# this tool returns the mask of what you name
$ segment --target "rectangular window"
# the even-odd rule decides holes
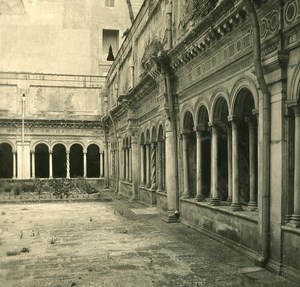
[[[103,43],[102,48],[103,46],[103,59],[109,61],[113,61],[118,51],[119,47],[119,31],[117,30],[103,30],[103,36],[102,34]]]
[[[108,7],[114,7],[114,0],[105,0],[105,6]]]

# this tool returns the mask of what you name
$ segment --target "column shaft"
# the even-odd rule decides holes
[[[13,179],[17,178],[16,177],[16,173],[17,161],[17,156],[15,155],[17,155],[16,151],[13,151]]]
[[[289,225],[293,226],[294,227],[300,227],[300,114],[297,110],[297,112],[295,115],[295,145],[294,147],[295,151],[294,172],[294,210]]]
[[[188,156],[188,135],[187,133],[183,133],[182,136],[183,155],[183,180],[184,188],[182,196],[182,198],[189,198],[191,197],[190,193],[189,182],[189,175]]]
[[[53,168],[52,155],[52,151],[50,151],[49,154],[49,178],[52,179],[53,177]]]
[[[214,205],[220,205],[220,200],[218,194],[218,133],[217,128],[216,126],[212,126],[212,131],[211,150],[211,197],[212,195],[211,204]]]
[[[197,188],[195,200],[199,202],[199,201],[203,201],[205,198],[205,197],[202,191],[202,131],[198,130],[196,131],[197,143],[196,164],[197,179],[196,177],[197,184],[196,188]]]
[[[157,143],[157,191],[160,192],[162,191],[162,169],[163,171],[162,162],[162,142],[159,140]]]
[[[230,204],[232,200],[232,133],[231,126],[228,126],[227,131],[227,146],[228,158],[227,156],[228,164],[228,196],[227,200]]]
[[[147,178],[146,186],[149,187],[150,187],[150,144],[147,144],[146,147],[146,170],[147,174],[146,178]]]
[[[156,188],[156,145],[153,141],[151,144],[151,190],[155,190]]]
[[[66,161],[66,178],[69,179],[70,177],[70,152],[67,152]]]
[[[142,144],[140,145],[141,161],[141,183],[144,184],[145,184],[145,162],[144,158],[145,160],[145,156],[144,152],[145,154],[144,144]]]
[[[83,158],[84,156],[83,161],[83,166],[84,164],[83,169],[83,177],[86,178],[87,176],[87,154],[86,150],[83,154]]]
[[[249,174],[250,194],[250,200],[248,205],[251,211],[252,210],[256,210],[257,206],[256,195],[256,184],[255,186],[256,180],[256,170],[255,149],[255,132],[254,123],[251,121],[248,122],[249,130]]]
[[[129,155],[128,162],[128,169],[129,181],[133,180],[132,179],[132,147],[129,147],[128,151]]]
[[[241,206],[240,202],[239,187],[239,177],[238,156],[238,127],[236,122],[232,120],[232,166],[233,186],[233,196],[231,206],[232,211],[237,211],[242,209]]]
[[[31,153],[31,164],[32,164],[31,168],[32,168],[31,172],[31,176],[34,180],[35,176],[35,153],[33,150]]]

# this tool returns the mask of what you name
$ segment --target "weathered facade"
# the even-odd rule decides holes
[[[110,186],[120,193],[148,205],[154,205],[166,212],[165,221],[179,221],[218,238],[272,269],[295,277],[299,276],[300,263],[299,248],[300,244],[299,141],[300,47],[300,1],[245,1],[240,0],[224,1],[164,1],[153,0],[144,2],[107,76],[107,85],[103,92],[105,96],[105,114],[103,118],[108,146],[109,178]]]
[[[104,132],[101,120],[104,105],[101,90],[105,84],[105,77],[112,62],[107,60],[109,54],[114,57],[123,39],[123,34],[131,25],[129,7],[126,1],[70,0],[2,0],[0,4],[0,160],[0,178],[28,179],[33,178],[72,178],[77,177],[104,178],[106,171],[106,156]],[[132,15],[136,15],[141,1],[135,0],[130,2]]]

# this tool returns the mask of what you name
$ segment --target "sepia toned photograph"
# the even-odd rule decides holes
[[[0,287],[230,287],[297,287],[300,281],[300,0],[0,0]]]

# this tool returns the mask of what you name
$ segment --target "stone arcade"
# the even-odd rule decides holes
[[[164,220],[168,222],[181,222],[221,240],[274,271],[299,279],[300,259],[299,253],[300,239],[300,118],[299,107],[300,85],[300,0],[277,1],[263,0],[168,1],[145,0],[111,65],[102,75],[101,65],[89,73],[95,76],[79,76],[14,73],[7,71],[8,62],[4,62],[0,76],[1,106],[1,177],[27,178],[42,174],[46,177],[103,176],[111,189],[129,198],[164,211]],[[68,73],[74,74],[79,65],[88,70],[85,60],[77,56]],[[22,104],[26,111],[25,127],[22,134]],[[90,39],[87,51],[93,54],[95,39]],[[65,9],[64,25],[71,25],[69,15]],[[85,21],[74,21],[72,28],[82,27]],[[24,170],[23,162],[29,164]],[[27,97],[21,101],[23,93]]]

